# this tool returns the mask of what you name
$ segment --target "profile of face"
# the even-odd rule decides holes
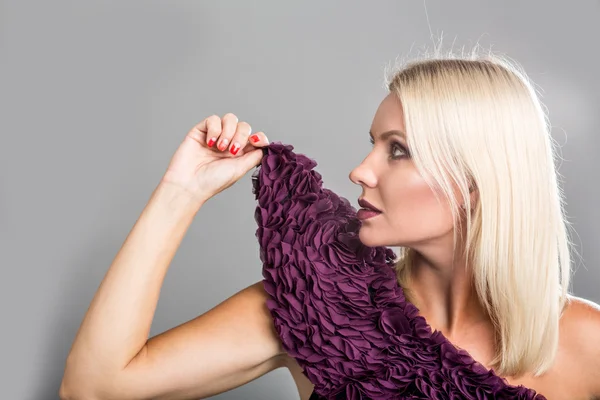
[[[437,200],[433,191],[428,185],[418,171],[409,154],[406,134],[402,104],[397,95],[389,93],[380,104],[374,117],[371,128],[373,147],[365,159],[349,173],[349,177],[352,182],[362,187],[362,193],[360,197],[381,211],[379,215],[363,220],[359,233],[359,237],[362,243],[368,246],[399,246],[419,249],[446,243],[452,240],[453,223],[450,207],[442,201]],[[418,131],[410,133],[416,135]]]

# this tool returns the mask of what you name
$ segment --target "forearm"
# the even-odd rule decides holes
[[[66,374],[70,364],[75,371],[87,370],[87,374],[106,374],[115,373],[124,368],[144,346],[147,340],[164,278],[172,259],[201,204],[184,191],[169,183],[161,182],[155,190],[146,206],[118,252],[97,291],[89,307],[74,341],[69,357]]]

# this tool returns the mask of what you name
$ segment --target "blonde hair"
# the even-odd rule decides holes
[[[490,366],[501,376],[518,376],[531,371],[537,376],[548,370],[553,363],[558,349],[559,320],[567,302],[571,270],[570,246],[563,194],[560,189],[555,165],[556,146],[550,134],[550,126],[547,115],[531,81],[517,63],[507,58],[491,54],[479,55],[475,51],[468,56],[436,55],[414,60],[400,67],[386,81],[389,91],[395,93],[402,102],[409,148],[414,164],[436,194],[441,194],[449,202],[456,227],[466,227],[466,241],[462,247],[480,301],[491,318],[496,333],[496,352]],[[401,286],[407,284],[408,272],[415,253],[410,249],[401,247],[396,269]],[[457,186],[464,200],[465,211],[460,210],[461,199],[454,195],[453,185]],[[472,205],[469,194],[471,185],[477,192],[478,198]],[[457,235],[462,229],[454,229],[455,253],[457,248]],[[461,214],[467,219],[465,225],[461,225]]]

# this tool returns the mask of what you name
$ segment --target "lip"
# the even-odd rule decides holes
[[[382,214],[379,212],[367,209],[362,208],[357,211],[356,216],[359,220],[364,221]]]
[[[381,210],[378,209],[366,200],[363,198],[359,198],[358,201],[358,203],[362,208],[381,213]]]

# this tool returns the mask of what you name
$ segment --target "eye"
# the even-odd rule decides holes
[[[391,155],[390,158],[395,159],[401,158],[405,156],[408,156],[408,152],[404,146],[398,142],[391,142],[390,145],[390,151]],[[395,155],[396,150],[397,151],[401,152],[400,153],[399,155]]]
[[[390,158],[393,159],[397,159],[401,158],[405,156],[409,156],[408,150],[400,143],[395,141],[391,141],[393,142],[390,142],[390,154],[391,152]],[[370,137],[369,142],[373,145],[375,144],[374,139]],[[396,155],[395,154],[396,150],[397,151],[398,151],[402,154]]]

